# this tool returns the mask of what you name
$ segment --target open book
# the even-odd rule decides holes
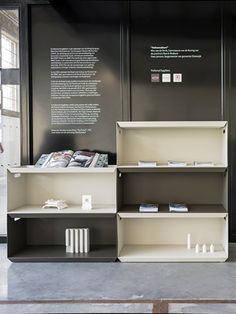
[[[64,150],[62,151],[54,152],[49,154],[45,154],[41,155],[41,156],[37,162],[36,161],[35,167],[39,167],[44,168],[44,167],[51,168],[63,167],[67,167],[67,166],[72,158],[73,152],[72,150]]]
[[[42,154],[37,162],[36,161],[35,167],[42,168],[46,167],[46,168],[69,167],[107,167],[108,165],[108,155],[106,154],[102,154],[94,152],[84,151],[78,151],[74,152],[71,150],[63,150],[65,151],[52,152],[54,153],[46,154]]]

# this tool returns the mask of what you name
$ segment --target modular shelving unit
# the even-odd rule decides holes
[[[117,122],[118,203],[118,257],[120,261],[127,262],[189,261],[225,261],[228,256],[228,252],[227,173],[227,122],[222,121],[198,122],[194,121],[184,122]],[[169,202],[186,203],[189,209],[188,213],[177,213],[169,212],[168,207]],[[159,203],[159,213],[140,213],[138,209],[140,204],[145,203]],[[156,167],[138,167],[138,160],[149,160],[158,162]],[[195,253],[194,247],[196,243],[208,245],[208,253]],[[180,167],[168,166],[168,160],[185,161],[188,166]],[[204,167],[194,166],[194,161],[203,162],[214,162],[213,166]],[[190,232],[192,244],[191,250],[187,250],[187,236]],[[209,246],[212,242],[215,248],[214,254],[209,252]]]
[[[114,261],[117,257],[116,210],[116,167],[112,167],[105,168],[44,168],[43,169],[26,167],[12,168],[8,168],[8,257],[12,261]],[[65,244],[65,228],[84,228],[90,228],[91,249],[89,253],[66,253]],[[42,206],[46,200],[51,198],[58,199],[63,199],[68,203],[69,207],[61,210],[53,209],[42,209]],[[81,209],[82,194],[92,194],[93,209],[89,211]]]
[[[117,122],[117,165],[106,168],[48,168],[20,167],[8,169],[8,256],[11,261],[114,261],[118,258],[121,262],[144,262],[225,261],[228,256],[228,201],[227,122],[223,121],[177,121],[169,122]],[[89,253],[66,253],[65,244],[65,228],[89,228],[91,237],[91,249]],[[49,198],[64,199],[70,206],[64,210],[42,209],[44,202]],[[187,213],[170,213],[168,207],[169,202],[186,203],[189,209]],[[139,204],[146,203],[159,203],[159,213],[139,213]],[[81,210],[82,194],[91,194],[93,206],[91,211]],[[138,167],[138,160],[149,160],[158,162],[156,167]],[[207,253],[195,253],[195,243],[208,245]],[[168,166],[168,160],[183,161],[187,162],[187,166],[181,167]],[[195,166],[194,161],[215,163],[207,166]],[[187,234],[191,234],[191,249],[187,249]],[[215,250],[213,254],[209,252],[209,244],[214,244]]]

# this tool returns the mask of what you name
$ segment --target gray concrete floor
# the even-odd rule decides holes
[[[127,303],[119,306],[121,312],[140,312],[151,313],[151,301],[164,299],[183,300],[231,300],[236,301],[236,244],[230,244],[230,259],[225,263],[107,263],[11,263],[6,257],[6,245],[0,243],[0,313],[7,313],[7,306],[3,302],[37,301],[43,302],[65,300],[89,301],[110,301],[114,302],[127,301]],[[69,313],[61,307],[61,312],[54,312],[46,311],[33,312],[28,303],[22,313]],[[129,301],[146,302],[140,305],[140,310],[136,307],[129,305]],[[103,313],[117,312],[117,308],[111,309],[107,312],[103,309]],[[98,312],[99,304],[91,306],[96,308],[93,313]],[[70,313],[79,313],[78,309],[74,310],[69,312]],[[5,306],[5,310],[1,310],[1,306]],[[82,312],[88,312],[84,307]],[[18,313],[14,308],[13,312]]]

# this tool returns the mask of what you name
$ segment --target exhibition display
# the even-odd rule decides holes
[[[117,122],[117,129],[118,199],[118,257],[121,262],[194,261],[225,261],[228,256],[228,243],[227,158],[227,122],[221,121],[199,121],[141,122]],[[140,213],[139,206],[143,202],[160,204],[158,213]],[[140,159],[144,160],[153,160],[157,162],[157,167],[142,167],[138,165]],[[201,254],[195,254],[195,247],[197,243],[205,246]],[[186,249],[187,237],[191,233],[191,249]],[[173,163],[169,165],[169,159],[180,163],[175,167]],[[209,248],[212,243],[216,249],[211,253]],[[205,165],[195,165],[196,161]]]
[[[201,121],[141,122],[132,122],[117,122],[117,165],[105,167],[58,167],[54,168],[27,166],[8,169],[8,257],[12,261],[114,261],[118,258],[122,262],[150,262],[169,261],[173,262],[196,261],[225,261],[228,256],[228,191],[227,182],[228,178],[227,163],[227,121]],[[65,202],[68,207],[59,205]]]
[[[8,169],[8,256],[11,261],[106,261],[114,261],[117,257],[116,218],[116,166],[110,166],[105,168],[46,168],[26,167],[12,168]],[[67,253],[65,245],[65,229],[83,229],[88,227],[90,231],[90,251],[87,253]],[[47,208],[41,208],[47,199],[64,200],[69,207],[60,209],[51,207]],[[88,197],[88,192],[92,194],[92,209],[87,209],[83,207],[83,199],[86,195],[85,201],[87,204]]]

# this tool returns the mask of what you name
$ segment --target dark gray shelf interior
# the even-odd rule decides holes
[[[116,245],[102,245],[92,246],[89,253],[66,253],[65,246],[61,245],[34,245],[32,246],[27,246],[23,248],[11,256],[9,256],[9,259],[14,262],[75,262],[93,262],[98,261],[102,262],[115,261],[117,257],[117,252]]]
[[[224,204],[226,201],[226,195],[225,193],[226,189],[227,175],[223,172],[206,172],[202,173],[196,172],[169,172],[165,173],[161,172],[134,172],[130,173],[122,173],[121,177],[118,178],[118,208],[122,208],[124,204],[133,204],[150,203],[167,204],[171,202],[175,203],[198,204]]]
[[[98,217],[75,217],[67,218],[63,217],[51,218],[22,218],[16,220],[9,215],[8,216],[8,256],[10,260],[15,262],[19,261],[26,262],[36,261],[40,262],[61,261],[114,261],[117,257],[117,239],[116,216],[104,217],[101,215]],[[91,251],[86,254],[73,254],[65,252],[65,228],[89,228],[90,232],[90,243]]]

